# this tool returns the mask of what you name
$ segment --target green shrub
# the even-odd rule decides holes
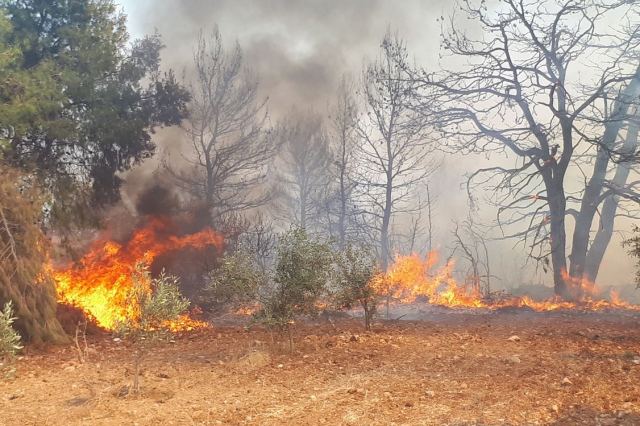
[[[640,227],[634,225],[633,231],[634,235],[630,238],[623,241],[623,246],[628,248],[628,254],[636,259],[636,274],[635,279],[637,288],[640,288]]]
[[[0,357],[7,356],[13,356],[18,351],[22,349],[20,342],[21,338],[12,325],[15,320],[13,309],[11,302],[7,302],[1,312],[0,310]]]
[[[133,305],[138,315],[118,325],[117,329],[120,334],[134,342],[135,351],[134,356],[134,379],[132,389],[133,394],[139,392],[140,363],[150,348],[157,342],[170,336],[170,322],[177,319],[186,312],[189,306],[189,301],[182,296],[179,290],[179,281],[177,277],[165,274],[164,270],[155,280],[151,278],[148,267],[143,264],[138,264],[133,274],[133,287],[129,297],[129,303]]]
[[[365,328],[370,331],[372,317],[375,313],[376,309],[377,301],[376,293],[372,286],[372,280],[378,272],[375,259],[368,251],[349,245],[341,252],[336,257],[337,270],[333,297],[338,308],[344,308],[351,309],[353,305],[358,304],[363,308],[364,312]]]
[[[252,257],[243,251],[237,252],[224,256],[218,267],[209,274],[207,283],[197,298],[198,304],[208,311],[216,311],[231,306],[248,303],[256,300],[258,291],[269,279]]]
[[[296,315],[314,315],[318,309],[318,301],[326,292],[328,283],[332,273],[333,254],[328,244],[311,239],[303,229],[293,229],[282,236],[279,242],[273,281],[273,289],[262,299],[262,309],[258,314],[258,319],[270,326],[275,326],[281,328],[288,328]]]

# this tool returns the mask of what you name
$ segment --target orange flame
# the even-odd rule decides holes
[[[133,287],[132,275],[138,263],[143,262],[149,265],[161,254],[187,248],[201,249],[211,246],[222,249],[224,238],[209,228],[196,233],[182,236],[176,236],[169,220],[162,218],[150,218],[145,226],[135,231],[130,239],[122,244],[102,237],[96,240],[87,254],[76,264],[71,264],[61,268],[49,267],[50,271],[55,281],[59,301],[79,307],[90,316],[94,318],[97,324],[107,329],[113,329],[118,322],[137,317],[136,309],[128,303],[130,292]],[[202,323],[183,316],[168,327],[173,330],[195,328]]]
[[[602,292],[595,283],[585,279],[575,279],[563,270],[563,278],[579,302],[570,302],[557,298],[537,302],[529,297],[509,297],[497,300],[485,298],[477,286],[460,285],[452,276],[453,262],[449,261],[442,267],[437,270],[438,254],[432,251],[424,259],[416,254],[405,256],[398,256],[388,271],[375,277],[370,284],[380,296],[388,296],[403,303],[410,303],[421,297],[428,298],[429,303],[450,307],[486,308],[493,309],[508,307],[527,307],[536,311],[549,311],[561,309],[573,309],[596,310],[608,308],[616,308],[640,310],[640,305],[634,305],[621,300],[616,292],[611,292],[608,300],[602,299]]]

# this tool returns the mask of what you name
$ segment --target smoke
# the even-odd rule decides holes
[[[280,0],[122,0],[123,11],[128,14],[128,23],[131,36],[138,37],[156,31],[161,35],[166,47],[163,53],[163,63],[188,79],[193,59],[193,49],[200,31],[211,31],[217,24],[227,46],[238,40],[243,50],[245,63],[260,77],[260,99],[267,99],[270,118],[272,124],[283,118],[292,110],[314,110],[326,117],[340,80],[346,72],[358,80],[364,61],[376,57],[381,39],[387,30],[396,31],[406,41],[409,52],[417,64],[432,70],[439,66],[440,25],[436,19],[452,14],[455,3],[447,0],[349,0],[318,0],[302,1]],[[461,186],[465,181],[465,174],[482,164],[483,158],[467,156],[447,156],[439,171],[431,178],[430,187],[438,201],[434,207],[434,248],[448,253],[453,220],[463,221],[468,213],[467,195]],[[130,211],[137,211],[136,204],[153,206],[153,203],[140,203],[142,194],[148,190],[148,182],[163,176],[158,158],[167,152],[179,159],[185,136],[179,129],[165,129],[153,136],[159,151],[156,156],[128,174],[123,191],[123,200]],[[513,241],[491,242],[493,271],[504,279],[499,285],[549,282],[549,277],[531,267],[521,268],[526,255],[523,247],[514,248]],[[612,242],[600,275],[603,283],[616,284],[631,281],[634,267],[617,242]],[[478,213],[479,222],[489,223],[495,219],[495,209],[491,208]],[[473,31],[474,22],[464,21],[465,29]]]
[[[352,0],[347,2],[338,0],[293,2],[286,0],[251,1],[247,0],[187,0],[178,2],[170,0],[131,0],[122,2],[125,12],[129,14],[129,26],[134,37],[158,30],[166,46],[163,58],[166,66],[189,73],[195,39],[201,30],[208,32],[217,24],[227,44],[238,40],[245,54],[245,61],[259,76],[262,97],[269,97],[269,106],[273,117],[280,118],[294,106],[305,107],[311,106],[322,112],[335,93],[338,83],[345,71],[358,77],[364,57],[375,56],[382,37],[387,29],[400,31],[407,40],[420,46],[421,52],[414,51],[423,59],[431,61],[437,60],[439,28],[436,18],[447,12],[451,2],[444,0],[428,1],[404,0],[400,6],[397,2],[377,0]]]

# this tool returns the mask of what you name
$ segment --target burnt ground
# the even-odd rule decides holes
[[[0,425],[227,424],[277,425],[397,424],[436,425],[551,424],[638,425],[640,420],[640,318],[631,313],[535,313],[524,311],[465,313],[434,312],[423,314],[423,321],[390,321],[377,323],[372,332],[364,332],[359,321],[344,319],[295,327],[293,353],[286,343],[271,342],[272,334],[262,329],[245,330],[242,326],[219,326],[176,337],[174,343],[161,344],[144,362],[141,395],[127,395],[127,387],[131,382],[131,347],[106,335],[89,337],[89,360],[81,364],[73,347],[51,348],[45,352],[30,349],[16,364],[15,378],[0,382]]]

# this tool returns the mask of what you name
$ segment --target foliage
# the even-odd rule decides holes
[[[293,320],[296,315],[314,315],[317,311],[317,303],[322,295],[326,292],[328,283],[332,273],[333,254],[328,244],[311,239],[303,229],[292,229],[281,237],[278,248],[274,277],[274,287],[262,302],[263,308],[258,314],[258,318],[265,323],[285,329]]]
[[[45,237],[41,231],[40,222],[42,211],[42,198],[32,179],[15,169],[0,164],[0,230],[0,306],[12,301],[17,319],[14,325],[23,337],[36,344],[44,342],[57,343],[66,342],[68,338],[56,318],[56,308],[55,287],[44,266],[47,260],[45,250],[47,246]]]
[[[5,138],[5,158],[38,176],[42,185],[52,194],[52,218],[61,223],[69,224],[88,209],[77,208],[112,202],[118,199],[121,179],[116,175],[152,154],[154,149],[150,134],[155,126],[178,124],[185,114],[188,94],[171,73],[161,74],[159,52],[163,46],[159,36],[153,35],[130,43],[126,29],[126,18],[111,0],[72,0],[61,2],[38,0],[2,0],[0,13],[6,17],[0,23],[0,52],[6,53],[0,63],[0,99],[0,126]]]
[[[118,329],[121,334],[137,339],[156,339],[163,336],[168,330],[168,322],[176,319],[188,309],[189,303],[181,294],[179,290],[179,279],[162,271],[158,277],[152,279],[147,265],[141,263],[136,266],[133,276],[133,286],[130,296],[130,302],[139,314],[135,317],[128,319],[124,322],[119,324]]]
[[[637,287],[640,288],[640,227],[636,225],[633,227],[634,236],[623,241],[623,246],[628,247],[628,253],[636,259],[636,275],[635,279]]]
[[[20,344],[20,336],[12,326],[16,318],[14,317],[13,308],[11,302],[7,302],[4,306],[4,310],[0,311],[0,356],[13,355],[23,347]]]
[[[210,310],[216,310],[228,305],[249,302],[255,300],[258,290],[267,280],[267,276],[256,263],[252,256],[244,251],[240,250],[223,257],[218,267],[210,273],[208,282],[198,298],[198,303],[204,308]]]
[[[375,259],[368,251],[348,244],[345,249],[339,253],[336,260],[337,266],[337,272],[335,282],[334,300],[338,308],[352,308],[354,304],[359,304],[364,310],[365,328],[370,329],[371,318],[376,310],[376,302],[377,296],[375,290],[372,285],[372,281],[378,272]]]
[[[136,309],[139,314],[117,325],[117,330],[120,334],[133,340],[135,344],[134,362],[134,378],[132,388],[134,394],[139,393],[139,385],[140,367],[142,360],[151,346],[168,336],[170,331],[169,326],[171,321],[176,319],[187,310],[189,303],[181,294],[179,290],[179,280],[176,276],[167,275],[163,270],[157,278],[152,279],[147,264],[139,263],[132,274],[133,286],[130,296],[130,302]]]

